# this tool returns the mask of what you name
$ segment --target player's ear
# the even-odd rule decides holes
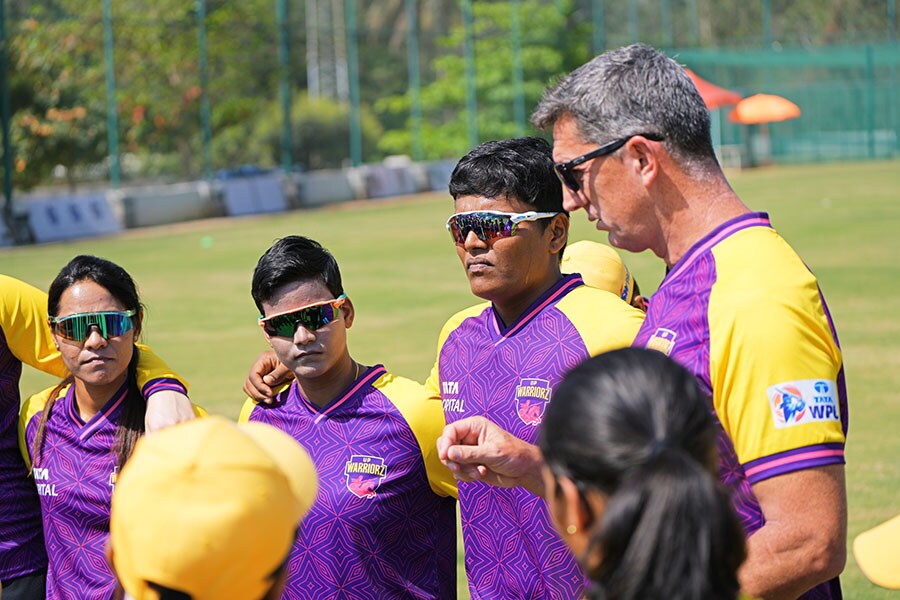
[[[349,329],[352,326],[355,315],[355,309],[351,300],[349,296],[345,299],[344,303],[340,309],[342,318],[344,319],[345,327]]]
[[[561,254],[566,246],[568,240],[569,222],[569,217],[562,212],[551,219],[550,223],[547,227],[547,232],[550,237],[549,246],[551,253],[556,254]]]

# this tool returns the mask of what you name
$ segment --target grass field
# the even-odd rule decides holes
[[[249,294],[251,272],[260,254],[279,236],[298,233],[319,240],[335,254],[341,264],[346,289],[358,311],[349,339],[354,357],[368,364],[383,362],[390,371],[423,381],[434,359],[436,338],[443,321],[453,312],[474,302],[443,223],[453,207],[445,194],[372,201],[272,216],[213,220],[129,232],[114,237],[35,247],[0,249],[0,271],[46,289],[60,267],[75,254],[92,253],[121,263],[139,283],[148,312],[143,339],[190,381],[192,398],[212,412],[236,417],[243,400],[241,385],[251,362],[266,346],[255,320],[257,314]],[[851,406],[847,472],[850,509],[850,537],[900,512],[900,300],[900,237],[896,232],[900,217],[900,162],[880,162],[762,169],[732,174],[732,184],[752,209],[769,211],[774,224],[818,276],[836,322],[843,347]],[[645,293],[653,292],[663,275],[662,262],[646,253],[625,256]],[[851,557],[843,578],[846,598],[880,599],[892,596],[865,580]],[[581,213],[574,216],[571,239],[600,239]],[[22,383],[23,394],[35,392],[52,382],[46,376],[27,370]]]

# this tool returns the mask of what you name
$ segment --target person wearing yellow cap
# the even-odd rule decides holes
[[[855,539],[853,545],[853,551],[858,565],[866,577],[875,584],[884,588],[895,590],[900,590],[900,530],[900,514],[893,518],[858,535]]]
[[[562,273],[580,273],[586,285],[611,292],[630,305],[646,311],[646,299],[642,297],[636,280],[617,252],[609,246],[594,241],[582,240],[568,245],[564,251],[560,266]]]
[[[108,559],[128,598],[196,600],[238,598],[245,600],[275,599],[280,596],[286,575],[287,558],[296,535],[298,524],[313,504],[318,490],[317,476],[309,455],[289,435],[262,423],[245,423],[240,426],[216,416],[181,424],[139,441],[131,458],[118,479],[112,502]]]

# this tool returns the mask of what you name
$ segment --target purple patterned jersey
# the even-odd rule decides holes
[[[0,328],[0,508],[0,582],[12,579],[43,569],[47,563],[41,524],[40,507],[33,483],[28,477],[28,470],[19,451],[17,440],[17,423],[20,406],[19,383],[22,365],[9,348],[2,328]]]
[[[721,480],[734,490],[733,502],[746,532],[751,535],[765,524],[765,518],[750,485],[774,476],[810,468],[843,463],[848,411],[841,353],[828,310],[814,276],[785,241],[774,231],[765,213],[747,213],[720,226],[693,246],[668,274],[651,300],[649,311],[634,344],[662,351],[689,369],[712,400],[713,410],[720,428],[719,444]],[[802,597],[807,600],[841,598],[838,578],[814,588]]]
[[[505,328],[490,305],[484,304],[462,312],[450,319],[440,335],[438,359],[427,386],[433,398],[439,394],[448,423],[470,416],[482,415],[522,440],[534,444],[552,389],[569,369],[589,356],[631,344],[644,316],[612,294],[585,286],[578,274],[565,276],[524,312],[518,321]],[[503,489],[479,482],[459,483],[460,512],[464,537],[466,566],[472,598],[485,599],[533,598],[570,600],[581,597],[585,580],[576,560],[557,533],[543,499],[521,488]]]
[[[46,424],[42,454],[35,461],[31,451],[43,407],[36,406],[25,427],[25,437],[33,463],[32,471],[40,501],[48,560],[47,599],[109,599],[115,588],[115,579],[105,559],[105,545],[109,531],[110,502],[117,472],[116,457],[113,451],[116,428],[123,401],[128,391],[127,382],[87,424],[79,416],[72,386],[55,403]]]
[[[324,408],[317,407],[304,398],[296,382],[278,395],[271,406],[247,402],[239,419],[268,423],[292,435],[310,453],[319,477],[319,492],[310,512],[304,519],[289,558],[288,577],[283,599],[456,598],[456,536],[454,487],[452,477],[436,458],[436,440],[444,424],[439,405],[426,402],[423,386],[388,373],[379,365],[370,369]]]

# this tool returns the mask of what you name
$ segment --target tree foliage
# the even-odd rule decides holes
[[[270,165],[280,164],[279,39],[274,0],[206,0],[204,21],[208,48],[207,81],[202,80],[196,0],[116,0],[112,3],[118,137],[126,177],[163,174],[171,178],[197,177],[203,169],[201,106],[205,97],[211,110],[212,166],[216,169],[251,163]],[[526,118],[548,81],[589,59],[598,43],[611,48],[637,39],[666,48],[765,48],[773,52],[782,47],[896,39],[898,24],[888,22],[890,0],[802,0],[762,2],[703,0],[474,0],[477,128],[480,140],[516,136],[523,123],[516,122],[512,25],[513,6],[520,6],[522,87]],[[11,137],[15,153],[15,185],[26,188],[47,181],[62,165],[70,183],[86,173],[102,176],[107,166],[107,107],[102,3],[73,0],[6,0],[12,110]],[[363,107],[363,159],[371,162],[386,154],[412,152],[412,94],[408,88],[407,36],[410,26],[407,0],[349,0],[357,4],[360,96]],[[468,149],[468,121],[462,20],[459,0],[415,0],[423,145],[426,158],[455,158]],[[306,23],[308,1],[285,0],[288,6],[289,86],[293,93],[294,162],[311,168],[341,164],[349,153],[348,108],[334,97],[318,103],[305,99],[308,69],[325,65],[306,64],[309,36],[320,36],[345,49],[351,41],[340,26]],[[331,14],[344,15],[348,0],[314,0],[330,6]],[[336,54],[329,68],[344,78],[350,69]],[[767,30],[763,6],[772,7]]]

